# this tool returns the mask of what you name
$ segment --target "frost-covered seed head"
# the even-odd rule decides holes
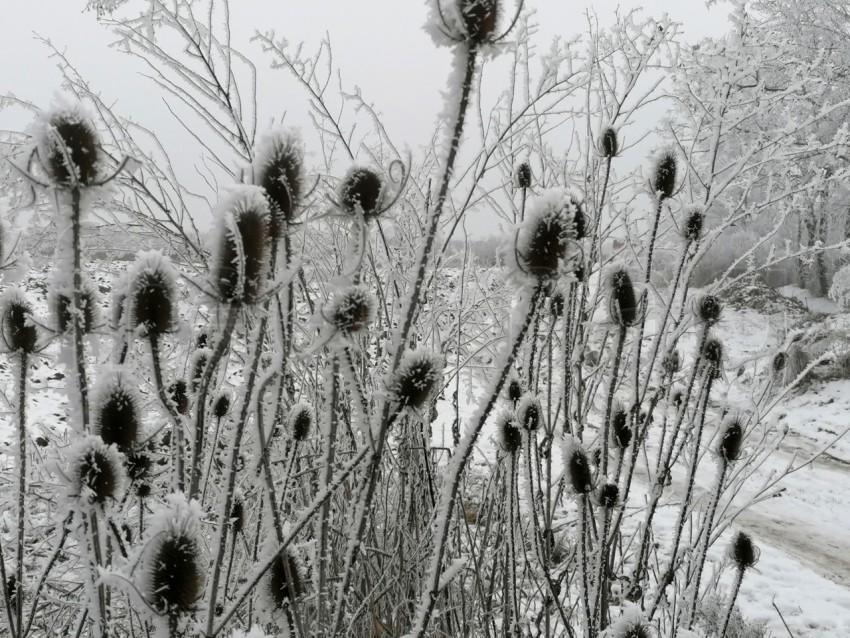
[[[616,268],[609,277],[609,313],[613,321],[620,327],[629,327],[635,325],[639,319],[638,301],[630,275],[625,268]]]
[[[586,271],[583,263],[576,266],[573,272],[575,279],[579,282],[584,282],[585,280]]]
[[[514,374],[512,374],[507,383],[507,395],[510,402],[515,406],[521,398],[524,392],[522,385],[518,377]]]
[[[151,493],[151,486],[147,483],[139,483],[136,488],[136,494],[140,497],[138,498],[144,499],[149,497]]]
[[[587,233],[587,220],[581,200],[573,194],[570,199],[573,208],[574,224],[574,234],[577,241],[585,238]]]
[[[671,148],[664,148],[657,155],[654,161],[650,183],[653,191],[660,200],[668,199],[672,197],[676,189],[677,175],[677,157],[675,151]]]
[[[70,107],[54,113],[41,124],[38,150],[41,163],[51,182],[57,187],[88,186],[93,185],[98,179],[99,159],[98,136],[94,126],[82,113],[78,108]]]
[[[785,368],[787,363],[787,356],[785,352],[778,352],[774,357],[772,361],[772,366],[773,372],[777,374],[782,372]]]
[[[598,504],[604,508],[611,508],[617,505],[619,497],[619,488],[617,484],[612,482],[606,482],[599,487],[596,495]]]
[[[36,350],[38,334],[36,326],[32,322],[31,318],[32,308],[21,289],[11,289],[4,293],[0,305],[0,328],[5,346],[10,350],[17,353],[31,354]]]
[[[615,447],[621,451],[625,450],[631,442],[632,436],[632,431],[629,424],[628,414],[622,405],[616,405],[611,416],[611,439]]]
[[[672,348],[665,356],[662,362],[662,368],[666,376],[671,377],[681,369],[681,356],[678,350]]]
[[[714,295],[707,294],[699,296],[695,303],[695,313],[700,321],[710,326],[714,325],[719,321],[722,310],[722,304],[719,298]]]
[[[519,402],[516,409],[517,422],[526,430],[530,432],[536,431],[540,427],[542,419],[542,411],[539,399],[534,394],[526,394]]]
[[[392,393],[396,400],[404,406],[416,408],[420,407],[430,400],[437,390],[439,383],[442,379],[443,359],[438,355],[422,350],[418,350],[407,353],[400,364],[392,384]]]
[[[196,539],[192,535],[173,530],[157,541],[152,555],[148,573],[148,587],[145,593],[153,608],[162,614],[175,614],[190,612],[202,592],[203,577],[201,564],[201,556]]]
[[[343,333],[348,334],[356,333],[361,331],[374,321],[377,304],[374,295],[363,286],[353,286],[337,293],[326,312],[326,316],[333,326]]]
[[[619,148],[618,138],[616,129],[609,125],[602,128],[599,140],[599,150],[602,156],[606,158],[612,158],[617,155]]]
[[[197,391],[199,387],[208,362],[213,352],[205,347],[200,347],[192,355],[190,368],[191,370],[191,388],[193,392]]]
[[[269,205],[262,188],[242,185],[232,190],[219,205],[220,221],[217,253],[215,257],[212,279],[220,300],[227,303],[253,304],[260,295],[269,265],[268,260],[271,234]]]
[[[171,331],[175,323],[177,301],[174,270],[169,259],[156,251],[150,251],[139,255],[134,265],[130,280],[129,299],[131,327],[140,331],[142,336],[161,336]]]
[[[520,230],[516,251],[519,266],[526,273],[540,279],[552,278],[557,275],[561,263],[570,256],[569,243],[575,239],[575,225],[572,208],[566,198],[557,194],[548,194],[537,201],[527,217]]]
[[[338,194],[339,204],[344,212],[353,215],[361,211],[366,219],[377,217],[382,213],[385,197],[385,183],[381,174],[372,168],[364,166],[354,166],[349,169],[339,187]]]
[[[231,405],[231,398],[229,393],[223,392],[217,399],[214,405],[213,413],[216,418],[220,419],[227,415]]]
[[[299,402],[290,409],[287,421],[293,438],[297,441],[303,441],[308,437],[314,419],[312,406],[304,402]]]
[[[125,479],[124,470],[119,456],[115,447],[107,447],[99,437],[86,437],[73,453],[71,475],[76,495],[86,499],[90,504],[104,505],[108,500],[116,501],[120,499]]]
[[[749,535],[744,532],[740,531],[733,538],[730,547],[730,556],[740,571],[743,571],[752,567],[758,562],[759,552]]]
[[[720,435],[717,447],[718,454],[724,462],[728,463],[740,459],[742,452],[745,431],[744,426],[740,418],[731,418],[725,425]]]
[[[527,189],[531,187],[532,177],[532,173],[530,164],[528,161],[524,161],[516,166],[515,173],[515,181],[518,188],[523,189]]]
[[[98,306],[96,289],[88,281],[81,290],[81,310],[83,319],[82,324],[83,332],[88,334],[92,332],[98,320]],[[57,332],[64,333],[73,327],[72,307],[72,293],[68,292],[57,292],[52,294],[53,308]]]
[[[567,440],[564,451],[564,460],[567,478],[571,489],[576,494],[585,495],[591,492],[593,488],[593,482],[591,464],[587,453],[578,441],[569,437]]]
[[[717,338],[711,337],[705,341],[702,350],[702,355],[706,368],[707,373],[715,376],[719,376],[722,369],[724,351],[722,343]]]
[[[458,0],[458,7],[467,42],[478,45],[488,43],[496,37],[496,30],[498,23],[500,8],[500,0]]]
[[[92,406],[94,429],[106,445],[115,445],[120,452],[129,455],[133,452],[142,423],[141,410],[141,399],[138,393],[139,383],[131,376],[121,370],[113,375],[107,375],[94,389],[92,395]]]
[[[285,605],[304,592],[304,585],[298,565],[290,555],[284,554],[276,557],[269,571],[266,584],[268,597],[275,610],[283,609]]]
[[[168,386],[167,391],[167,395],[174,405],[179,414],[184,415],[188,413],[190,405],[187,382],[183,379],[177,379]]]
[[[631,623],[628,625],[620,632],[613,634],[612,638],[653,638],[654,634],[653,630],[649,625],[642,622],[638,622],[636,623]]]
[[[703,234],[705,214],[703,208],[698,205],[691,205],[686,210],[686,215],[682,231],[683,239],[688,243],[692,243],[700,240]]]
[[[208,343],[209,337],[206,331],[201,330],[196,334],[195,341],[195,347],[198,349],[205,349],[208,347]]]
[[[255,182],[264,189],[269,199],[271,216],[269,228],[270,236],[275,239],[281,236],[287,224],[293,220],[304,189],[303,148],[301,140],[292,132],[280,130],[268,132],[260,143],[257,151],[255,163]]]
[[[507,453],[512,455],[519,451],[522,441],[522,435],[520,430],[516,423],[510,414],[503,414],[499,420],[499,438],[502,449]]]
[[[127,457],[126,467],[128,475],[131,480],[136,482],[144,480],[149,474],[151,467],[151,459],[146,453],[140,452],[131,452]]]
[[[240,498],[237,497],[232,507],[230,519],[231,520],[232,530],[234,534],[237,534],[243,530],[245,519],[245,512],[244,501]]]

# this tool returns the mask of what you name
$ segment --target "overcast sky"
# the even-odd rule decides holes
[[[334,47],[336,61],[347,89],[357,85],[380,113],[389,132],[398,142],[415,150],[427,142],[443,102],[439,91],[445,86],[449,60],[448,51],[436,49],[422,28],[428,14],[423,0],[231,0],[234,46],[251,56],[260,71],[260,96],[272,108],[263,108],[267,117],[280,118],[285,111],[287,124],[308,127],[305,96],[295,91],[282,72],[271,72],[258,44],[249,40],[256,30],[271,30],[295,43],[304,41],[305,51],[313,51],[327,32]],[[168,126],[160,95],[138,76],[139,67],[108,46],[116,38],[89,12],[82,12],[86,0],[0,0],[5,6],[4,19],[0,20],[0,42],[5,53],[0,69],[0,93],[9,92],[42,106],[49,105],[62,80],[44,44],[38,41],[37,35],[52,40],[108,102],[115,102],[116,110],[153,127]],[[725,33],[729,6],[723,2],[707,8],[704,0],[595,0],[527,0],[527,6],[535,9],[540,27],[534,41],[544,51],[555,35],[569,37],[587,28],[586,6],[592,6],[602,25],[610,22],[615,11],[642,9],[644,16],[660,17],[666,12],[672,20],[682,23],[683,38],[690,41]],[[0,129],[21,129],[32,117],[18,109],[0,111]]]

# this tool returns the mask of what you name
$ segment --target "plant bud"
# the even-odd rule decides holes
[[[507,414],[501,417],[499,421],[499,437],[501,446],[504,451],[512,455],[519,451],[522,443],[522,435],[511,415]]]
[[[718,297],[711,295],[702,295],[695,301],[695,313],[700,321],[710,326],[714,325],[719,321],[722,310],[722,305]]]
[[[142,452],[131,452],[127,457],[126,467],[128,476],[132,481],[136,482],[144,480],[149,474],[151,467],[151,460],[149,456]],[[137,490],[142,487],[138,486]]]
[[[524,430],[531,432],[536,431],[542,423],[542,412],[539,399],[534,394],[526,394],[520,401],[516,409],[517,420]]]
[[[743,532],[738,532],[733,538],[730,548],[730,556],[740,571],[743,571],[754,566],[758,561],[758,557],[759,553],[757,548],[753,543],[751,537],[747,534]]]
[[[363,166],[353,166],[349,170],[339,186],[338,194],[339,204],[344,212],[353,215],[361,212],[366,219],[375,218],[381,214],[386,196],[385,183],[380,173],[369,167]]]
[[[638,301],[631,279],[627,270],[621,267],[616,269],[609,278],[609,313],[613,321],[620,327],[629,327],[635,325],[639,319]]]
[[[530,164],[528,161],[524,161],[516,166],[515,173],[515,181],[518,188],[523,189],[527,189],[531,187],[532,177],[532,173]]]
[[[691,205],[686,210],[686,216],[682,230],[683,239],[688,243],[692,243],[701,239],[703,232],[705,215],[702,207],[698,205]]]
[[[394,397],[401,405],[416,408],[420,407],[430,400],[439,388],[439,384],[442,379],[443,360],[441,356],[422,350],[417,350],[406,353],[398,368],[391,386],[391,390]]]
[[[191,370],[191,386],[192,392],[196,392],[200,385],[204,372],[212,354],[212,351],[204,347],[199,347],[192,355],[190,368]]]
[[[469,42],[478,45],[487,43],[496,37],[496,32],[499,16],[500,4],[499,0],[458,0],[458,6],[461,19],[466,38]]]
[[[0,302],[0,328],[5,346],[13,352],[24,354],[30,354],[36,351],[38,334],[36,326],[31,321],[32,308],[21,289],[9,289],[4,293]]]
[[[206,331],[201,330],[197,334],[195,338],[195,347],[198,349],[207,349],[209,337]]]
[[[304,402],[299,402],[290,409],[287,421],[293,438],[297,441],[304,441],[309,434],[314,419],[313,414],[312,407],[308,404]]]
[[[131,375],[119,370],[115,375],[107,374],[95,387],[92,394],[92,409],[94,429],[106,445],[115,445],[120,452],[129,455],[133,452],[142,423],[141,408],[142,403],[138,392],[139,382]]]
[[[43,167],[53,185],[58,187],[89,186],[98,181],[99,157],[98,136],[94,126],[77,106],[63,108],[47,116],[40,124],[38,137],[38,153]]]
[[[266,588],[268,598],[273,611],[281,610],[296,597],[302,594],[305,589],[298,565],[289,554],[281,554],[276,557],[269,571]]]
[[[302,142],[295,134],[284,130],[274,130],[264,136],[259,145],[255,157],[255,183],[263,188],[270,202],[270,212],[269,235],[275,239],[281,236],[287,224],[293,221],[304,187],[303,160],[304,154]]]
[[[231,403],[231,399],[229,393],[224,392],[218,397],[214,405],[213,413],[216,418],[221,419],[228,413]]]
[[[132,328],[140,331],[141,336],[161,336],[171,331],[174,327],[177,307],[175,276],[174,270],[169,259],[156,250],[139,254],[130,277],[129,294],[129,308]]]
[[[221,202],[219,208],[220,221],[218,235],[218,248],[214,261],[212,281],[221,302],[251,304],[256,302],[262,290],[269,264],[268,259],[271,235],[269,206],[262,188],[242,185],[233,189]]]
[[[514,374],[512,374],[507,384],[507,395],[510,402],[515,406],[521,398],[524,392],[522,385],[518,377]]]
[[[676,153],[673,149],[668,147],[659,151],[654,161],[650,183],[654,194],[661,200],[668,199],[672,197],[676,189],[677,173],[677,158]]]
[[[336,294],[332,304],[328,308],[325,314],[329,322],[340,331],[346,334],[353,334],[361,331],[374,321],[375,311],[377,305],[374,295],[362,286],[353,286]]]
[[[629,421],[628,414],[621,405],[617,405],[614,409],[611,418],[611,439],[615,447],[622,453],[630,444],[632,437],[632,431],[629,425]]]
[[[739,418],[733,418],[728,421],[722,431],[718,443],[717,450],[718,454],[724,462],[729,463],[738,460],[741,456],[745,433],[743,424]]]
[[[245,512],[244,503],[242,499],[237,497],[232,507],[230,519],[231,519],[232,530],[235,535],[241,532],[244,526]]]
[[[190,405],[187,383],[184,379],[178,379],[169,385],[166,392],[168,397],[175,407],[179,414],[184,415],[188,413]]]
[[[575,494],[585,495],[591,492],[593,488],[593,482],[591,466],[587,453],[577,440],[568,437],[565,445],[564,458],[567,479],[570,487]]]
[[[53,293],[52,298],[54,315],[56,323],[56,330],[60,333],[65,333],[73,327],[72,306],[73,292],[69,291],[57,291]],[[98,319],[98,310],[97,293],[92,283],[85,282],[81,291],[81,310],[83,318],[82,327],[84,333],[89,334],[93,331]]]
[[[604,508],[611,508],[617,505],[619,497],[619,488],[616,483],[606,482],[597,489],[597,501],[600,506]]]
[[[723,357],[724,353],[722,343],[716,338],[707,338],[702,349],[702,357],[706,367],[707,373],[716,377],[719,376],[722,369]]]
[[[612,158],[617,155],[619,148],[618,138],[616,129],[613,126],[607,125],[602,128],[599,140],[599,149],[602,156],[606,158]]]
[[[90,436],[80,442],[70,454],[72,466],[70,474],[75,495],[91,504],[104,505],[108,500],[119,501],[125,481],[125,475],[121,460],[114,446],[107,447],[99,436]]]

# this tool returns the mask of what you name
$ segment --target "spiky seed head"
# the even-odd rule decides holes
[[[174,269],[169,259],[156,250],[139,254],[130,276],[129,293],[129,304],[131,327],[139,332],[141,336],[161,336],[171,331],[176,323],[177,300]]]
[[[61,333],[65,333],[73,327],[72,303],[73,295],[72,291],[57,290],[52,293],[52,302],[53,312],[56,324],[56,330]],[[93,331],[98,319],[98,303],[96,290],[91,282],[85,282],[81,290],[81,297],[82,327],[84,333],[89,334]]]
[[[193,392],[197,392],[207,365],[212,355],[212,350],[198,346],[199,349],[195,350],[192,355],[190,368],[191,370],[191,388]]]
[[[363,286],[352,286],[337,293],[325,314],[332,325],[344,334],[353,334],[361,331],[374,321],[377,304],[374,295]]]
[[[654,638],[654,632],[651,626],[639,620],[638,622],[630,623],[624,627],[621,632],[615,633],[612,638]]]
[[[604,508],[611,508],[617,505],[619,497],[619,488],[617,484],[612,482],[604,482],[597,490],[596,497],[599,505]]]
[[[570,197],[574,221],[574,232],[576,240],[580,240],[585,238],[587,234],[587,220],[581,199],[573,192]]]
[[[213,284],[220,300],[227,303],[237,303],[252,304],[256,302],[262,290],[269,264],[268,256],[271,243],[270,216],[269,204],[262,189],[256,186],[241,185],[232,189],[221,201],[218,208],[219,223],[217,252],[215,256],[212,276]]]
[[[750,536],[742,531],[735,533],[730,546],[730,556],[737,568],[741,571],[751,568],[758,562],[759,554],[758,548],[754,544]]]
[[[300,442],[305,440],[309,435],[314,418],[312,406],[305,402],[299,402],[290,409],[287,419],[288,425],[294,439]]]
[[[500,0],[458,0],[458,6],[465,37],[471,43],[478,45],[492,41],[497,36],[496,32],[500,10]]]
[[[216,418],[220,419],[227,415],[231,405],[231,398],[229,393],[223,392],[216,400],[214,406],[213,413]]]
[[[575,279],[580,283],[585,281],[586,272],[585,268],[583,264],[578,264],[575,268],[573,272]]]
[[[500,417],[499,422],[499,438],[502,449],[507,453],[512,455],[519,451],[522,443],[522,435],[520,429],[517,425],[511,414],[507,413]]]
[[[233,533],[237,534],[243,530],[245,519],[245,508],[243,499],[237,497],[232,507],[230,519]]]
[[[744,440],[745,428],[740,418],[736,417],[728,420],[722,429],[717,446],[717,452],[721,459],[726,463],[734,462],[741,457]]]
[[[606,158],[612,158],[616,156],[619,150],[619,143],[616,129],[613,126],[607,125],[602,128],[599,139],[599,150],[602,156]]]
[[[653,163],[652,172],[650,180],[651,188],[659,200],[668,199],[672,197],[676,189],[677,177],[677,156],[674,149],[667,147],[658,152]]]
[[[613,271],[609,277],[609,313],[613,321],[620,327],[629,327],[635,325],[639,319],[639,302],[630,276],[626,268],[620,267]]]
[[[151,489],[150,484],[146,483],[138,483],[136,489],[136,493],[139,498],[144,499],[148,498],[151,493]]]
[[[17,353],[31,354],[36,351],[38,335],[37,328],[31,321],[32,308],[25,296],[23,290],[15,288],[7,290],[0,299],[0,328],[5,346],[10,350]]]
[[[40,161],[53,186],[62,188],[91,186],[97,182],[99,175],[100,161],[98,135],[93,124],[76,105],[62,108],[45,118],[39,125],[38,150]]]
[[[406,353],[400,364],[393,380],[391,390],[395,400],[404,406],[416,408],[420,407],[427,403],[437,391],[441,380],[444,362],[442,357],[431,352],[423,350],[417,350]]]
[[[573,437],[567,437],[565,441],[564,454],[564,460],[567,479],[570,487],[573,493],[581,495],[585,495],[591,492],[593,488],[593,481],[591,464],[587,453],[583,446]]]
[[[362,212],[366,219],[377,217],[383,212],[384,201],[386,197],[386,187],[384,178],[378,171],[366,166],[355,165],[348,170],[339,187],[338,194],[339,204],[345,213],[352,215]]]
[[[520,269],[524,272],[538,279],[546,279],[556,277],[562,263],[572,259],[579,254],[576,248],[571,249],[570,242],[575,239],[574,207],[570,203],[570,198],[560,191],[549,191],[535,200],[520,230],[516,248],[516,255]]]
[[[630,427],[628,414],[622,405],[616,405],[613,410],[611,417],[611,439],[615,447],[622,453],[630,444],[632,437],[632,431]]]
[[[296,597],[301,595],[305,589],[299,567],[295,560],[288,554],[281,554],[276,557],[269,571],[266,586],[267,595],[273,610],[281,610]]]
[[[304,189],[304,154],[303,145],[299,137],[293,132],[279,129],[271,131],[265,135],[258,146],[254,164],[256,184],[264,189],[270,203],[270,213],[269,234],[274,239],[279,238],[288,224],[293,221]]]
[[[782,372],[785,368],[787,364],[787,356],[785,352],[778,352],[774,357],[772,361],[772,366],[773,372],[777,374]]]
[[[711,375],[719,376],[722,369],[724,351],[723,346],[719,339],[710,336],[705,342],[702,349],[702,357],[706,368],[706,372]]]
[[[515,182],[518,188],[523,189],[527,189],[531,187],[532,177],[532,172],[530,164],[528,161],[523,161],[516,166],[515,173]]]
[[[100,436],[89,436],[82,440],[69,455],[71,459],[71,475],[73,494],[90,504],[103,505],[108,501],[120,501],[126,479],[121,458],[116,447],[105,445]]]
[[[695,313],[700,321],[710,326],[714,325],[719,321],[722,311],[722,304],[719,298],[714,295],[706,294],[699,296],[695,302]]]
[[[507,383],[507,395],[510,402],[515,406],[521,398],[524,392],[521,382],[515,374],[512,374]]]
[[[667,353],[662,361],[662,368],[665,375],[671,377],[681,369],[681,356],[678,350],[674,348]]]
[[[151,460],[149,455],[143,452],[132,452],[127,455],[127,460],[126,465],[127,473],[130,479],[135,482],[141,481],[148,477],[151,467]]]
[[[684,223],[681,231],[683,239],[689,244],[701,240],[704,227],[705,214],[703,208],[698,205],[690,205],[686,210]]]
[[[167,395],[175,407],[179,414],[184,415],[188,413],[190,405],[187,382],[183,379],[177,379],[168,386],[167,391]]]
[[[522,428],[530,432],[536,431],[540,426],[543,419],[541,404],[538,398],[534,395],[529,393],[522,397],[517,406],[516,411],[517,420]]]
[[[565,299],[563,293],[557,291],[551,298],[551,309],[553,317],[558,318],[562,317],[564,313],[565,307]]]
[[[206,349],[208,346],[209,336],[207,332],[202,330],[196,334],[195,341],[195,347],[198,349]]]
[[[94,428],[95,433],[99,435],[106,445],[115,445],[120,452],[129,455],[134,451],[142,423],[141,400],[138,392],[139,382],[129,373],[119,370],[112,374],[108,374],[94,387],[91,400]]]

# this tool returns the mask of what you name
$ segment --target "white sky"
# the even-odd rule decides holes
[[[294,43],[303,41],[307,52],[313,51],[327,32],[333,45],[336,61],[347,89],[359,85],[365,98],[374,105],[395,141],[414,150],[429,140],[437,115],[442,109],[441,93],[449,70],[449,51],[436,49],[422,28],[427,14],[424,0],[231,0],[234,45],[252,58],[258,67],[261,99],[265,116],[279,118],[286,111],[286,124],[309,128],[304,94],[295,90],[283,71],[271,72],[258,43],[249,41],[255,30],[272,30]],[[0,31],[4,62],[0,67],[0,94],[9,92],[42,106],[49,105],[62,80],[44,44],[38,41],[35,34],[51,40],[78,68],[81,73],[118,111],[158,130],[174,126],[161,103],[161,95],[136,73],[141,67],[107,46],[115,37],[89,13],[82,12],[86,0],[0,0],[5,9]],[[724,2],[707,9],[705,0],[595,0],[527,0],[527,6],[535,8],[539,29],[534,41],[544,51],[555,35],[568,37],[583,31],[587,23],[584,6],[591,6],[605,25],[616,10],[642,9],[645,16],[660,17],[664,12],[682,24],[683,37],[690,42],[725,32],[729,7]],[[0,129],[22,129],[32,117],[18,109],[0,110]]]

